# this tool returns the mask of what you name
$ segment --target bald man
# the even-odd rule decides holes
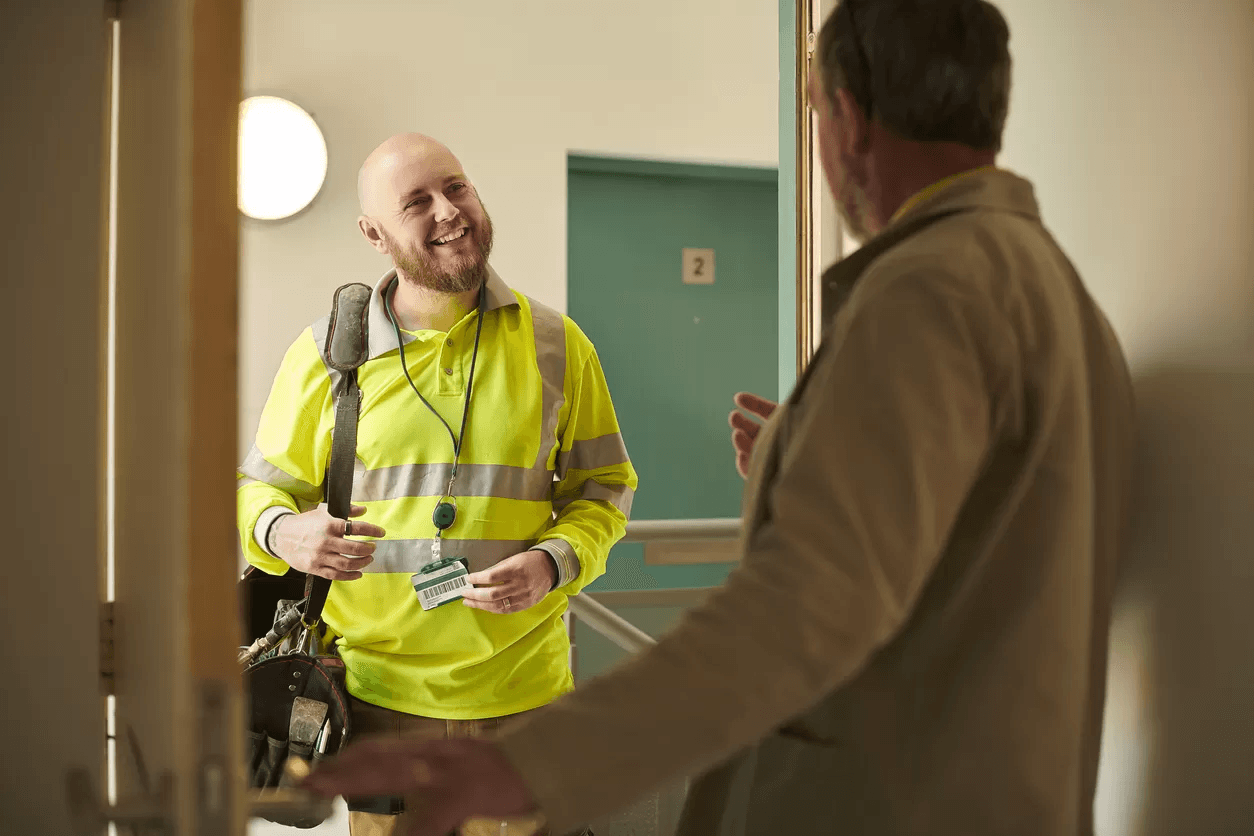
[[[609,549],[624,533],[637,478],[623,443],[603,372],[591,342],[569,318],[508,287],[488,263],[494,237],[491,219],[461,163],[446,146],[420,133],[390,137],[369,155],[359,171],[360,232],[393,265],[374,286],[369,308],[369,358],[358,371],[361,399],[351,520],[333,519],[321,505],[339,375],[323,359],[328,317],[305,329],[284,358],[259,424],[256,444],[241,467],[238,498],[240,539],[249,562],[272,575],[295,570],[332,579],[323,619],[346,666],[355,736],[401,735],[433,739],[491,736],[574,688],[564,621],[567,599],[604,572]],[[403,806],[399,799],[377,798],[350,802],[351,835],[392,834]]]

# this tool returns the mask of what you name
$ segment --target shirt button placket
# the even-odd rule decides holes
[[[454,350],[454,339],[450,336],[445,339],[440,355],[440,375],[441,381],[440,388],[443,393],[453,393],[457,391],[457,379],[455,373]]]

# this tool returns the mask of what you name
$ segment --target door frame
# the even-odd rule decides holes
[[[652,157],[646,158],[577,151],[567,152],[567,171],[631,175],[652,177],[689,178],[778,183],[779,173],[776,167],[725,163],[709,163],[667,159]]]
[[[161,3],[120,3],[116,197],[116,277],[114,478],[116,711],[118,804],[124,809],[160,799],[172,834],[243,834],[246,796],[235,765],[243,761],[243,680],[237,658],[239,644],[235,518],[235,473],[237,465],[238,118],[241,93],[243,0],[166,0]]]
[[[824,181],[818,154],[818,117],[809,99],[808,82],[816,47],[817,33],[822,24],[820,0],[779,0],[780,17],[779,168],[780,173],[779,320],[780,401],[784,399],[817,350],[822,332],[821,309],[821,230]],[[835,256],[839,259],[841,235],[837,234]]]

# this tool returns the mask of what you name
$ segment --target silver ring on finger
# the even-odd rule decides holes
[[[507,596],[504,600],[503,604],[505,613],[511,611],[511,605],[510,598]]]
[[[346,537],[351,536],[352,532],[352,520],[345,520],[344,529],[344,536]]]

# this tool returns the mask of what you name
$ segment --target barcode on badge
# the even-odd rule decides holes
[[[419,596],[422,609],[428,610],[461,597],[464,590],[472,588],[470,583],[466,580],[467,570],[459,564],[445,570],[423,575],[415,575],[413,579],[415,589]]]
[[[442,583],[432,588],[422,590],[422,598],[427,601],[432,602],[450,592],[469,588],[469,584],[462,577],[455,580]]]

